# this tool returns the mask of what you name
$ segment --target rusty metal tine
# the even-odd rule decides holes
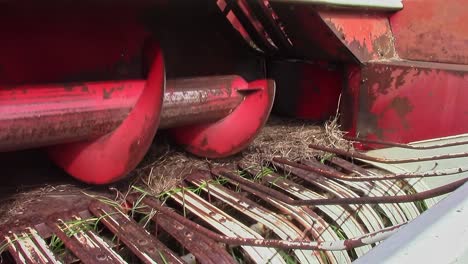
[[[349,212],[348,209],[338,205],[327,205],[325,206],[321,205],[316,208],[329,217],[338,226],[340,226],[347,237],[355,237],[360,236],[369,231],[371,232],[375,230],[366,230],[356,218],[354,214]],[[279,188],[298,199],[305,200],[320,199],[325,197],[292,181],[283,178],[278,175],[266,174],[261,178]],[[356,248],[355,251],[358,257],[367,253],[372,248],[369,246]],[[379,230],[383,227],[375,229]]]
[[[369,187],[363,192],[367,196],[371,196],[375,197],[389,195],[387,196],[397,195],[401,190],[400,188],[396,188],[396,182],[384,181],[369,182],[367,181],[347,181],[336,179],[332,180],[327,178],[328,181],[337,181],[348,186],[352,186],[362,190],[363,185]],[[414,204],[400,203],[402,204],[379,204],[378,206],[382,208],[387,207],[386,209],[390,209],[391,214],[390,214],[389,218],[400,218],[399,221],[391,221],[395,224],[405,222],[409,219],[412,219],[419,214]],[[313,173],[308,171],[293,167],[288,167],[284,165],[286,171],[290,170],[295,172],[301,174],[300,176],[307,180],[305,176],[308,174]],[[309,160],[303,160],[304,165],[312,166],[317,166],[321,167],[326,165],[324,165],[314,159]],[[357,187],[358,184],[361,187]],[[399,214],[400,216],[396,215],[394,214]],[[407,217],[408,215],[413,217]]]
[[[347,250],[362,246],[376,243],[386,239],[405,224],[402,224],[382,229],[377,232],[373,232],[362,236],[344,240],[323,242],[311,241],[287,240],[265,239],[256,239],[225,236],[214,232],[180,215],[171,209],[161,205],[159,201],[151,197],[147,197],[143,198],[143,203],[178,221],[184,225],[189,227],[213,240],[235,246],[242,246],[267,247],[287,249],[332,250]]]
[[[374,181],[371,186],[384,190],[387,195],[391,195],[406,194],[403,187],[400,185],[410,186],[419,192],[427,190],[427,186],[420,180],[423,178],[414,178],[410,177],[403,180],[393,181]],[[368,176],[373,177],[381,177],[392,176],[392,174],[380,174],[374,171],[368,170],[351,162],[339,157],[331,157],[330,162],[350,172],[356,173],[358,175],[366,177]],[[402,209],[407,217],[404,221],[416,218],[421,213],[414,203],[401,203],[396,205]],[[448,170],[431,171],[433,172],[427,171],[420,174],[443,174],[447,175],[456,174],[461,170],[457,169],[446,169]],[[423,201],[430,207],[433,203],[434,198],[430,198]],[[309,161],[304,159],[303,163],[308,165]],[[350,185],[349,182],[341,181],[344,183]],[[407,173],[414,175],[417,173]],[[393,174],[396,175],[404,175],[402,174]],[[315,160],[309,160],[312,162]]]
[[[388,164],[411,163],[415,162],[430,161],[445,159],[449,159],[458,158],[468,157],[468,152],[459,153],[451,154],[438,155],[426,157],[411,158],[403,159],[390,159],[370,156],[359,152],[353,151],[348,151],[340,149],[327,147],[315,144],[310,144],[309,147],[318,150],[348,157],[381,163]]]
[[[327,215],[336,223],[342,227],[347,237],[355,237],[363,235],[367,232],[360,223],[355,219],[353,215],[344,208],[340,206],[336,205],[330,205],[326,206],[319,206],[320,210]],[[267,174],[268,175],[263,175],[263,179],[267,180],[274,185],[279,187],[296,197],[302,200],[310,200],[324,198],[316,193],[296,185],[293,183],[278,177],[276,178],[272,176]],[[364,255],[371,248],[367,246],[355,249],[357,255],[360,256]],[[267,188],[262,185],[258,185],[264,188]],[[294,200],[295,202],[298,200]]]
[[[162,243],[154,237],[149,234],[145,229],[141,227],[133,220],[118,210],[110,206],[99,201],[93,201],[89,206],[90,211],[96,216],[100,218],[102,223],[118,237],[137,257],[145,263],[163,263],[167,262],[174,263],[185,263],[180,258]]]
[[[286,219],[264,208],[258,204],[228,189],[223,187],[219,184],[211,184],[209,188],[210,195],[215,197],[256,221],[262,224],[267,228],[271,230],[282,239],[304,239],[303,234],[299,229]],[[302,263],[320,263],[320,260],[315,258],[310,258],[314,255],[312,251],[295,250],[294,252],[301,264]],[[202,186],[202,181],[196,179],[190,181],[197,186]],[[203,191],[209,191],[204,188]]]
[[[190,228],[183,225],[179,222],[162,214],[157,214],[155,222],[173,237],[195,256],[198,263],[217,264],[221,263],[232,264],[236,263],[230,254],[216,242],[196,232],[192,232]]]
[[[31,228],[27,228],[27,232],[23,232],[19,235],[13,234],[5,238],[8,244],[8,249],[10,253],[17,263],[33,263],[37,264],[62,263],[57,260],[42,238],[38,235],[37,231]]]
[[[328,223],[319,216],[312,210],[306,207],[293,206],[277,200],[254,189],[243,185],[242,189],[258,197],[262,198],[283,212],[292,216],[296,221],[302,225],[306,233],[308,230],[316,241],[333,240],[338,240],[339,238],[334,231],[330,229]],[[350,263],[349,255],[344,251],[325,251],[332,263]]]
[[[240,184],[244,184],[262,192],[266,195],[270,195],[281,201],[292,205],[301,206],[324,205],[336,205],[359,204],[368,204],[391,203],[402,203],[418,201],[449,193],[453,191],[468,181],[468,178],[458,180],[448,184],[416,194],[395,196],[371,197],[349,198],[331,198],[323,199],[301,200],[294,200],[288,196],[277,191],[255,183],[233,174],[227,171],[228,170],[213,169],[214,174],[233,180]]]
[[[230,236],[254,239],[263,239],[262,236],[233,217],[204,199],[190,191],[185,191],[187,192],[174,194],[170,197],[182,206],[187,210],[195,214],[201,219],[225,235]],[[268,259],[268,262],[272,264],[286,264],[284,260],[276,249],[265,247],[242,246],[243,249],[255,263],[261,263]]]
[[[87,263],[92,264],[98,262],[103,264],[107,263],[111,264],[114,263],[127,263],[115,251],[111,249],[109,245],[92,231],[80,231],[72,235],[71,237],[66,234],[60,226],[60,223],[48,221],[47,225],[52,229],[54,233],[75,256],[79,258],[82,263]],[[70,228],[66,223],[62,222],[64,229]]]
[[[387,141],[375,140],[368,139],[355,137],[351,137],[345,136],[344,138],[347,140],[366,144],[370,144],[381,145],[385,146],[401,148],[417,150],[424,150],[442,148],[455,146],[466,145],[468,144],[468,141],[461,141],[448,143],[444,144],[440,144],[427,146],[416,146],[409,144],[391,142]]]
[[[279,163],[286,164],[286,165],[319,174],[325,177],[332,179],[336,179],[346,181],[376,181],[397,180],[401,180],[411,178],[435,177],[440,176],[445,176],[463,173],[468,171],[468,167],[461,168],[455,168],[430,172],[418,173],[389,174],[385,175],[377,176],[367,176],[351,177],[346,175],[331,168],[323,168],[310,164],[310,163],[306,165],[295,162],[290,161],[286,159],[280,158],[273,158],[273,161]]]
[[[336,182],[326,178],[318,175],[318,180],[310,180],[307,174],[311,174],[309,172],[299,169],[291,167],[291,173],[303,179],[317,187],[340,198],[359,197],[359,195],[353,191]],[[371,207],[372,206],[364,204],[362,205],[349,205],[349,208],[355,212],[356,212],[355,216],[357,215],[361,220],[369,231],[374,231],[379,230],[385,226],[380,218]],[[272,176],[278,176],[280,175],[272,174]],[[277,165],[282,166],[279,164],[274,164]]]
[[[308,208],[304,207],[298,207],[289,205],[279,201],[277,201],[268,197],[265,197],[265,201],[269,203],[282,212],[298,222],[303,229],[305,234],[308,233],[312,236],[314,240],[319,241],[330,241],[339,240],[339,238],[335,232],[328,227],[329,225],[319,216],[314,212]],[[326,251],[322,252],[328,257],[330,264],[341,263],[350,263],[349,255],[344,251]],[[258,193],[251,189],[249,190],[245,189],[253,194],[258,196]],[[315,250],[313,254],[317,254]]]
[[[348,181],[336,180],[349,187],[362,191],[364,195],[377,197],[381,196],[392,195],[397,195],[399,191],[391,187],[396,182],[384,181]],[[375,205],[382,209],[386,216],[391,222],[393,225],[405,222],[409,219],[407,211],[412,208],[405,208],[408,207],[414,207],[414,203],[405,203],[403,204],[381,204]],[[344,162],[350,166],[353,165],[353,170],[359,168],[359,171],[351,170],[359,175],[366,176],[374,175],[373,173],[351,163],[345,160],[335,157],[331,160],[335,160],[339,159]],[[323,164],[314,159],[301,161],[306,165],[312,166],[311,164],[321,167],[327,166]],[[282,165],[285,167],[287,165]]]

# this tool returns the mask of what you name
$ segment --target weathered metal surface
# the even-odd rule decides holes
[[[364,176],[368,173],[362,174],[361,172],[357,171],[360,175],[350,176],[326,166],[321,166],[306,160],[302,161],[302,163],[293,162],[285,159],[280,158],[276,158],[275,161],[279,162],[279,166],[284,169],[282,165],[283,164],[305,171],[309,172],[309,174],[317,173],[327,178],[336,180],[356,182],[371,181],[380,181],[397,180],[413,178],[433,177],[450,175],[462,173],[467,170],[460,168],[455,168],[442,171],[433,171],[421,173],[414,173],[392,174],[383,175],[375,176]],[[343,160],[335,159],[334,163],[344,168],[355,172],[353,167],[348,163]],[[312,179],[316,181],[317,176],[312,174]],[[349,153],[350,156],[354,153]]]
[[[402,194],[408,194],[402,189],[407,187],[404,182],[392,181],[389,180],[385,181],[377,181],[357,182],[342,180],[340,180],[341,183],[357,190],[361,190],[364,195],[378,197],[387,195],[392,196]],[[393,224],[399,224],[416,217],[420,214],[413,203],[399,203],[397,204],[378,204],[373,207],[377,206],[384,210],[384,211],[390,209],[390,212],[387,212],[388,218],[400,219]],[[350,173],[357,173],[358,177],[374,177],[381,176],[371,171],[368,171],[345,160],[341,160],[340,164],[342,168],[346,167],[354,169]],[[326,166],[318,161],[311,159],[313,160],[304,160],[303,163],[311,167],[318,167],[323,169],[327,167],[335,171],[335,169],[330,166]],[[333,157],[329,160],[334,164],[333,159],[337,160],[339,157]],[[414,183],[408,185],[412,186],[417,185]],[[343,166],[345,164],[348,166]],[[359,167],[359,169],[355,168]]]
[[[396,194],[392,189],[385,185],[380,182],[366,182],[344,181],[339,181],[343,184],[353,189],[361,192],[370,196],[376,197],[388,195],[394,195]],[[403,223],[407,221],[411,218],[406,215],[402,209],[400,204],[378,204],[373,207],[374,211],[375,211],[381,215],[384,214],[386,219],[392,224],[394,225]],[[362,177],[369,176],[369,172],[366,170],[363,171],[354,169],[351,173],[356,173]],[[304,164],[309,165],[308,162],[304,161]],[[330,160],[333,161],[333,158]]]
[[[244,239],[251,239],[259,241],[263,241],[264,239],[261,235],[243,224],[231,216],[200,197],[189,191],[182,193],[178,193],[170,197],[173,199],[187,210],[188,210],[196,215],[201,219],[218,230],[220,232],[229,237],[238,237]],[[271,248],[244,246],[242,247],[249,256],[256,262],[260,262],[266,259],[270,260],[271,263],[285,263],[276,250]]]
[[[176,142],[184,147],[188,151],[198,156],[213,158],[222,158],[237,153],[246,147],[262,129],[268,118],[272,107],[275,95],[275,83],[271,80],[259,80],[248,83],[242,78],[238,76],[231,76],[231,87],[233,87],[235,92],[241,93],[245,95],[244,100],[226,117],[216,123],[208,124],[199,124],[170,129],[171,135]]]
[[[287,168],[281,164],[275,163],[275,167],[277,166],[289,174],[290,173],[303,179],[307,182],[320,189],[330,195],[339,198],[355,197],[359,197],[359,195],[345,186],[317,174],[310,173],[310,172],[295,168]],[[384,227],[384,224],[380,218],[374,210],[368,205],[350,205],[348,208],[355,212],[354,217],[360,219],[366,228],[370,231],[374,231],[379,230]],[[271,175],[274,176],[279,177],[279,175]],[[259,172],[256,172],[254,175]]]
[[[238,194],[223,187],[219,184],[210,184],[202,190],[207,191],[207,194],[216,198],[233,207],[238,211],[248,216],[259,223],[259,225],[271,230],[283,240],[290,239],[297,240],[306,239],[308,236],[301,231],[285,218],[276,214],[248,199]],[[300,263],[320,263],[320,259],[319,256],[314,256],[314,252],[310,251],[294,250],[294,254],[295,254]],[[189,181],[199,187],[203,186],[203,183],[212,178],[210,176],[202,175],[199,176],[195,174],[196,175],[190,175]]]
[[[422,200],[449,193],[456,189],[468,181],[468,178],[462,179],[445,185],[440,187],[416,194],[395,196],[371,197],[349,198],[313,198],[309,197],[305,200],[294,200],[280,192],[242,178],[231,173],[225,170],[215,169],[214,174],[222,176],[241,184],[246,185],[259,191],[266,195],[269,195],[283,202],[293,205],[301,206],[324,205],[335,205],[358,204],[368,204],[391,203],[413,202]],[[281,163],[281,160],[276,159],[275,161]]]
[[[468,127],[465,122],[459,122],[464,116],[468,108],[468,104],[464,102],[468,96],[466,87],[468,87],[468,66],[460,65],[402,61],[371,62],[349,73],[348,87],[345,89],[348,96],[342,98],[347,108],[342,111],[350,111],[344,128],[349,131],[351,136],[356,136],[367,139],[375,139],[399,143],[405,143],[466,133]]]
[[[405,2],[405,8],[401,11],[391,16],[390,21],[395,38],[395,43],[398,54],[401,58],[409,60],[440,62],[459,64],[468,64],[468,29],[465,25],[468,23],[468,19],[466,15],[468,12],[468,7],[465,0],[440,1],[441,0],[415,0]]]
[[[47,246],[45,241],[38,235],[36,230],[29,228],[27,230],[18,234],[12,234],[6,237],[6,241],[9,251],[17,263],[33,263],[37,264],[58,263],[62,263],[57,260],[53,254]]]
[[[185,248],[191,252],[199,263],[208,263],[217,264],[221,263],[234,264],[236,263],[231,256],[221,245],[210,239],[190,229],[174,219],[162,214],[159,214],[152,219],[162,228],[182,244]]]
[[[334,12],[326,11],[319,11],[319,15],[336,36],[343,44],[345,48],[350,50],[360,63],[364,63],[371,60],[391,59],[396,56],[392,31],[386,14],[368,14],[364,16],[353,13]]]
[[[304,234],[309,233],[315,241],[332,241],[341,239],[330,227],[328,223],[311,209],[304,207],[293,206],[275,199],[253,189],[243,185],[242,189],[262,199],[299,223],[304,229]],[[351,263],[350,257],[345,251],[326,251],[325,255],[331,263]]]
[[[164,263],[164,261],[172,263],[183,263],[183,261],[173,252],[154,237],[149,234],[149,232],[142,228],[132,219],[127,215],[108,205],[98,201],[96,201],[90,204],[90,211],[96,216],[100,218],[102,223],[114,233],[135,255],[139,257],[139,259],[145,263]]]
[[[391,235],[404,225],[403,224],[385,228],[377,232],[370,233],[357,237],[352,238],[342,241],[319,242],[311,241],[295,241],[291,240],[287,241],[283,240],[259,239],[251,238],[244,238],[221,235],[214,232],[204,227],[189,220],[168,208],[160,205],[159,201],[154,200],[153,198],[146,197],[142,200],[147,204],[168,215],[187,226],[188,226],[214,240],[231,245],[245,245],[259,247],[267,247],[289,249],[301,249],[310,250],[314,249],[319,250],[345,250],[375,243],[383,240]]]
[[[341,41],[332,31],[322,18],[318,14],[314,6],[304,2],[286,3],[284,2],[270,1],[271,6],[281,20],[285,31],[294,46],[287,52],[283,52],[282,55],[300,59],[313,60],[340,61],[355,62],[355,57],[350,50],[345,47]]]
[[[0,151],[7,151],[52,145],[96,138],[112,131],[118,127],[134,106],[144,85],[142,81],[116,81],[110,82],[81,83],[58,85],[24,85],[12,87],[0,87],[0,146]]]
[[[366,145],[366,147],[371,144],[380,145],[388,147],[394,147],[406,149],[419,150],[428,150],[432,149],[445,148],[455,146],[468,145],[468,141],[457,141],[446,143],[435,144],[420,146],[422,145],[406,144],[398,143],[386,141],[376,140],[362,138],[350,137],[346,137],[345,135],[345,139],[351,141],[355,142],[355,144],[362,144]]]
[[[155,135],[159,122],[159,118],[162,105],[165,81],[164,65],[161,50],[155,42],[153,46],[154,52],[154,59],[152,60],[150,70],[143,90],[131,112],[121,124],[111,133],[93,140],[64,144],[48,148],[48,153],[54,162],[72,176],[84,182],[96,184],[103,184],[113,182],[126,176],[130,171],[134,169],[143,158],[150,146]]]
[[[292,258],[303,263],[347,263],[367,253],[373,245],[387,238],[421,213],[413,202],[452,191],[467,181],[468,177],[437,188],[410,195],[405,189],[409,186],[415,190],[416,183],[406,179],[379,181],[350,181],[345,178],[374,177],[384,177],[388,174],[363,168],[339,157],[332,157],[325,163],[312,159],[296,163],[274,158],[273,165],[280,170],[276,173],[268,172],[241,164],[242,174],[226,168],[213,168],[212,172],[200,171],[186,176],[183,184],[161,201],[149,195],[138,192],[127,196],[128,203],[125,208],[98,200],[90,203],[88,211],[64,210],[49,217],[39,217],[29,229],[36,232],[41,241],[55,235],[63,241],[66,248],[84,263],[106,262],[113,263],[125,263],[124,259],[135,257],[145,263],[166,262],[182,263],[182,256],[188,253],[199,263],[235,263],[228,250],[239,245],[245,257],[256,263],[264,263],[265,258],[277,263],[284,263]],[[44,243],[43,249],[26,248],[20,253],[28,257],[42,256],[33,252],[45,252],[54,259],[58,253],[50,250]],[[23,233],[21,224],[8,233],[0,232],[2,236],[10,238],[7,248],[11,251],[16,241],[10,240]],[[171,250],[160,241],[177,240],[184,250],[180,252]],[[89,230],[83,222],[90,221],[101,228]],[[135,222],[142,216],[146,217],[150,227]],[[337,173],[345,179],[326,177],[326,173]],[[312,172],[296,164],[322,170]],[[106,237],[110,235],[119,239],[110,241]],[[217,231],[210,230],[207,225],[214,227]],[[25,220],[32,224],[30,217]],[[150,234],[148,229],[157,231]],[[179,248],[171,243],[171,248]],[[28,234],[27,238],[35,238]],[[126,207],[133,204],[134,208]]]
[[[382,163],[389,164],[407,163],[429,161],[433,161],[447,159],[451,159],[468,157],[468,152],[458,153],[445,154],[426,157],[420,157],[396,159],[391,159],[383,157],[375,157],[367,155],[357,151],[349,151],[336,148],[327,147],[320,145],[312,144],[308,146],[314,149],[347,157],[352,158]],[[463,172],[463,168],[456,168],[459,172],[459,173]]]
[[[291,205],[301,206],[310,205],[305,201],[328,200],[324,196],[295,183],[279,177],[273,177],[268,175],[264,176],[266,181],[283,190],[297,199],[291,197],[266,186],[247,180],[241,177],[228,172],[215,170],[214,173],[234,181],[242,186],[244,185],[260,191],[265,195],[269,195],[278,200]],[[365,229],[359,224],[357,219],[349,212],[344,208],[336,204],[328,203],[329,206],[318,206],[319,210],[329,217],[342,228],[347,237],[352,237],[359,236],[366,233]],[[364,247],[355,249],[358,256],[365,254],[371,247]],[[315,205],[324,205],[319,203]]]
[[[90,264],[97,263],[126,263],[121,256],[116,253],[106,242],[93,231],[87,229],[83,226],[81,226],[74,223],[82,220],[81,218],[77,217],[73,219],[73,223],[67,223],[67,221],[59,220],[52,222],[48,222],[48,225],[52,228],[54,233],[75,256],[79,258],[81,262]]]
[[[229,115],[244,99],[244,95],[236,90],[237,87],[233,86],[233,80],[237,76],[215,76],[211,77],[203,77],[184,79],[179,79],[169,80],[166,87],[159,128],[171,128],[196,124],[213,123]]]

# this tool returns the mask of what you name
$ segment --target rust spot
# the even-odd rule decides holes
[[[408,98],[404,97],[397,97],[393,99],[390,105],[391,108],[394,109],[400,118],[405,118],[407,114],[411,112],[413,109],[413,107],[410,102]]]
[[[403,73],[400,73],[396,79],[396,81],[395,88],[397,89],[403,85],[405,84],[405,79],[406,75],[410,72],[411,69],[410,68],[406,68],[401,72]]]
[[[68,92],[72,91],[75,86],[74,84],[64,84],[63,86],[65,91],[69,91]]]
[[[201,143],[201,147],[206,147],[208,144],[208,140],[206,136],[205,136],[202,141]]]
[[[394,41],[392,36],[390,32],[386,32],[388,33],[382,35],[374,40],[372,43],[373,49],[377,56],[378,54],[378,58],[391,58],[395,57],[395,52]]]
[[[113,87],[109,89],[103,89],[103,99],[110,99],[112,97],[112,93],[116,91],[120,91],[124,89],[123,85],[115,87]]]

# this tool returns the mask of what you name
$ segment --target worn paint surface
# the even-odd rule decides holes
[[[244,99],[241,104],[234,109],[228,116],[214,123],[187,126],[171,129],[171,134],[176,142],[185,147],[187,151],[199,156],[211,158],[220,158],[229,156],[242,150],[250,143],[261,130],[268,118],[273,104],[275,93],[275,83],[271,80],[260,80],[248,83],[242,78],[238,76],[231,76],[230,84],[235,92],[244,95]]]
[[[162,107],[165,81],[163,60],[161,50],[156,46],[156,54],[146,81],[145,86],[135,105],[130,113],[117,129],[108,134],[91,141],[85,141],[60,145],[51,147],[48,150],[50,156],[57,164],[74,177],[85,182],[97,184],[103,184],[115,181],[127,175],[130,171],[134,169],[144,156],[149,148],[154,137],[160,120],[160,112]]]
[[[361,137],[402,143],[465,133],[468,129],[467,123],[462,121],[468,116],[468,105],[466,101],[468,97],[468,67],[445,64],[423,63],[394,61],[383,63],[373,63],[363,66],[360,73],[360,81],[352,83],[360,87],[348,87],[353,91],[359,90],[358,101],[350,101],[350,103],[357,103],[358,112],[353,113],[356,124],[355,134]]]
[[[319,15],[339,39],[354,55],[361,63],[371,60],[384,59],[388,59],[395,56],[395,51],[393,37],[389,22],[386,15],[376,15],[368,14],[364,16],[351,13],[333,12],[319,11]]]
[[[116,129],[127,116],[134,106],[144,86],[145,81],[112,81],[108,82],[83,83],[60,85],[24,85],[6,88],[0,86],[0,145],[0,151],[7,151],[54,145],[59,144],[95,138],[106,134]]]
[[[229,115],[244,99],[244,95],[238,92],[235,87],[231,85],[233,76],[213,76],[209,77],[202,77],[168,80],[164,98],[163,109],[161,115],[161,122],[159,128],[169,128],[206,123],[213,123]]]
[[[460,64],[468,64],[468,22],[468,2],[465,0],[453,0],[449,1],[433,0],[409,0],[404,2],[405,8],[390,17],[390,21],[395,38],[395,43],[398,54],[402,58],[410,60],[442,62]]]

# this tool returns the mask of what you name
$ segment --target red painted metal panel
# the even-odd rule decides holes
[[[368,14],[364,15],[359,13],[351,12],[332,12],[320,11],[319,15],[339,39],[354,55],[360,62],[365,62],[371,60],[393,58],[395,54],[392,31],[386,14]]]
[[[351,83],[355,86],[348,88],[355,91],[359,89],[358,104],[358,112],[352,113],[356,116],[355,133],[362,137],[405,143],[433,138],[449,136],[468,132],[468,125],[465,121],[468,117],[468,66],[415,62],[394,61],[390,62],[371,63],[362,67],[361,71],[360,82],[355,81]]]
[[[461,64],[468,64],[468,0],[452,0],[448,1],[436,0],[405,0],[403,10],[398,12],[391,17],[390,21],[395,38],[397,52],[401,58],[412,60],[442,62]]]

